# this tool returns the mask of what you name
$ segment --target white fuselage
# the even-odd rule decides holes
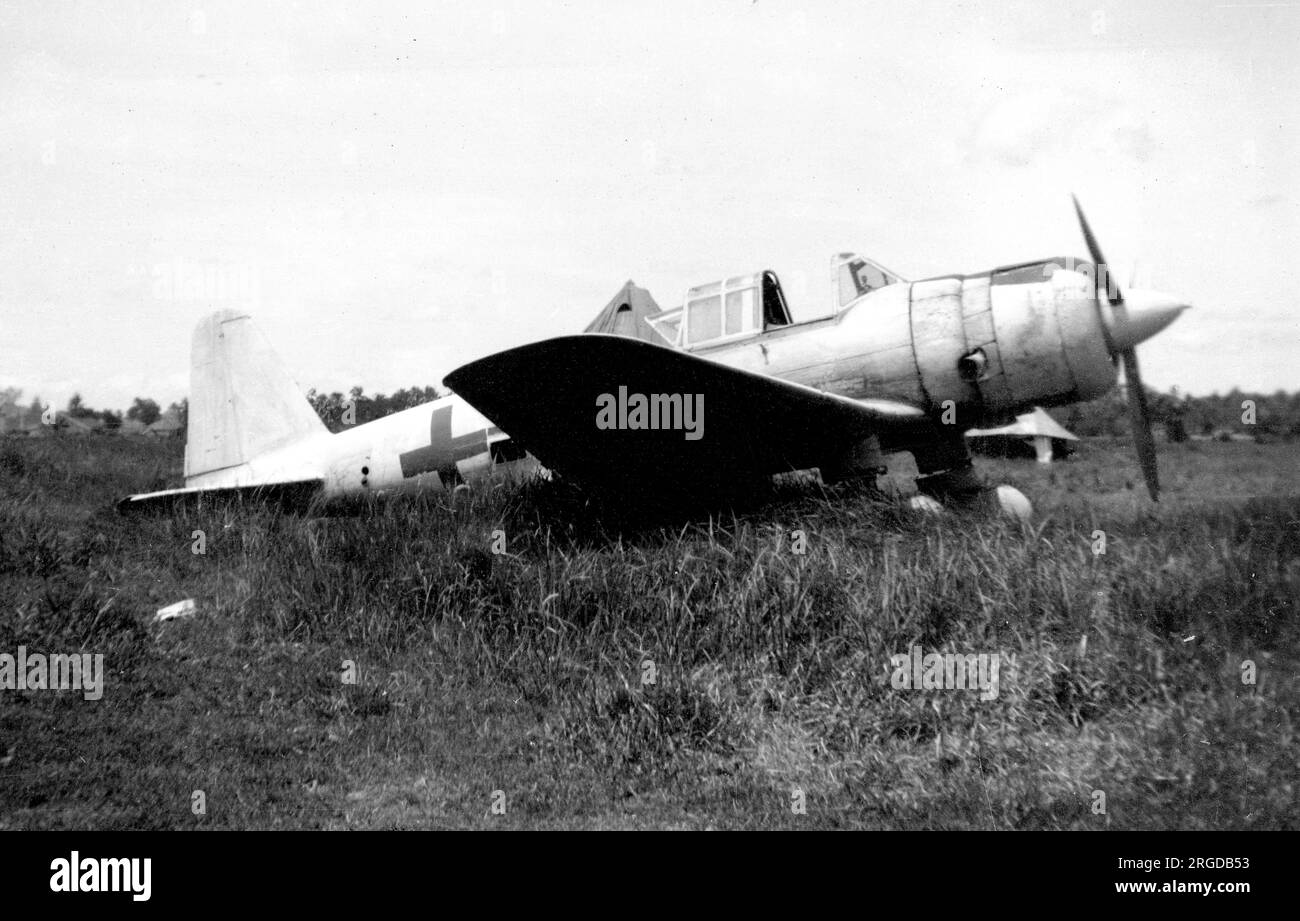
[[[466,402],[453,394],[337,433],[321,432],[265,452],[237,466],[223,468],[187,478],[187,488],[212,488],[235,487],[314,478],[323,480],[325,498],[449,488],[460,478],[471,478],[493,467],[491,444],[508,438]]]

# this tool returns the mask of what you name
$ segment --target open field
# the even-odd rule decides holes
[[[124,520],[110,504],[121,495],[176,481],[181,444],[95,438],[12,441],[0,445],[0,652],[102,652],[108,685],[98,702],[74,692],[0,691],[0,828],[678,827],[1027,828],[1300,828],[1300,629],[1300,445],[1198,444],[1161,446],[1165,497],[1152,507],[1125,445],[1085,443],[1076,459],[1045,469],[1028,462],[979,461],[990,480],[1020,486],[1039,509],[1034,525],[911,513],[901,495],[912,490],[901,464],[882,500],[854,487],[788,489],[767,503],[663,525],[599,509],[559,483],[500,484],[464,494],[394,502],[355,518],[308,519],[250,508]],[[912,648],[1002,656],[997,698],[966,690],[895,690],[889,657]],[[151,625],[155,609],[188,597],[199,602],[196,617]],[[344,683],[344,661],[356,664],[358,683]],[[1243,684],[1244,661],[1255,663],[1256,683]],[[206,812],[193,814],[193,793],[203,791]],[[791,810],[801,791],[807,814]]]

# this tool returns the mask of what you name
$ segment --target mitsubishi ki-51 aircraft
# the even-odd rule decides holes
[[[260,496],[328,499],[453,486],[467,476],[532,457],[554,472],[605,491],[631,496],[695,495],[753,477],[817,467],[826,481],[879,474],[883,455],[904,451],[914,455],[922,497],[970,506],[997,495],[975,475],[963,432],[1004,421],[1035,406],[1056,406],[1096,398],[1115,386],[1118,363],[1124,366],[1135,446],[1150,496],[1159,495],[1155,450],[1134,347],[1171,323],[1187,305],[1174,297],[1150,291],[1120,291],[1076,199],[1075,208],[1091,260],[1045,259],[977,273],[909,281],[863,257],[841,254],[832,263],[838,310],[824,318],[794,323],[777,277],[769,270],[690,288],[681,307],[661,312],[646,291],[628,283],[585,334],[548,339],[470,362],[444,378],[453,395],[332,435],[243,315],[219,312],[200,323],[194,337],[185,488],[128,497],[118,505],[125,510],[165,505],[186,497],[254,493]]]

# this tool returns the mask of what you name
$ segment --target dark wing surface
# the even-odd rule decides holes
[[[783,380],[730,367],[675,349],[625,337],[590,334],[555,338],[498,353],[457,368],[443,382],[533,453],[544,465],[574,479],[617,487],[669,482],[686,488],[741,476],[776,473],[821,465],[871,434],[925,437],[933,432],[931,421],[916,407],[892,401],[858,401]]]

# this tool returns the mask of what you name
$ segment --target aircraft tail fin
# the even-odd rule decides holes
[[[193,339],[185,471],[187,483],[196,477],[244,464],[258,455],[314,434],[327,431],[317,414],[247,314],[225,309],[206,317],[196,328]]]

